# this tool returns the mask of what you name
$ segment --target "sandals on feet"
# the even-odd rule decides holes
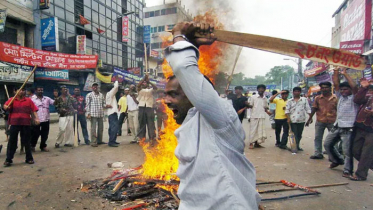
[[[357,181],[365,181],[366,179],[367,178],[362,178],[355,175],[356,176],[350,176],[350,180]]]
[[[25,163],[29,164],[33,164],[36,163],[32,160],[27,160],[29,161],[25,161]]]
[[[254,149],[254,144],[251,143],[249,146],[249,149]]]

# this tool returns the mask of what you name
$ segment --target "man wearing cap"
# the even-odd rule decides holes
[[[116,135],[121,136],[122,134],[122,126],[125,120],[128,119],[128,115],[127,110],[128,109],[127,102],[127,96],[129,93],[129,88],[125,88],[124,93],[124,94],[119,100],[118,104],[118,108],[120,111],[119,121],[119,125],[118,134]],[[128,129],[127,130],[128,132]]]
[[[68,94],[68,90],[66,86],[64,85],[62,86],[61,87],[61,93],[60,97],[56,98],[54,104],[59,114],[59,132],[57,136],[56,145],[55,143],[55,148],[59,148],[62,143],[64,143],[64,146],[68,147],[72,147],[73,138],[74,130],[73,126],[74,120],[74,112],[75,114],[74,104],[76,103],[74,98]]]
[[[108,135],[109,133],[109,139],[108,146],[113,147],[118,147],[119,142],[116,142],[118,129],[119,128],[118,115],[118,105],[116,97],[116,95],[118,91],[118,78],[116,75],[115,79],[114,86],[106,95],[106,105],[108,118],[109,124]]]
[[[9,112],[10,135],[7,148],[7,155],[6,160],[3,165],[7,167],[13,163],[12,159],[13,159],[17,148],[18,136],[19,132],[21,137],[21,141],[25,147],[26,157],[25,162],[29,164],[34,164],[31,148],[30,142],[31,132],[31,116],[33,116],[36,125],[40,124],[37,113],[37,108],[30,98],[25,98],[25,89],[21,89],[12,104],[9,104],[13,98],[10,98],[4,105],[4,110]]]
[[[92,86],[92,92],[86,95],[86,106],[87,118],[91,120],[91,146],[93,147],[97,147],[99,143],[100,144],[106,144],[106,143],[102,141],[103,131],[103,125],[104,109],[106,104],[105,99],[102,93],[99,92],[99,90],[98,83],[93,83]]]

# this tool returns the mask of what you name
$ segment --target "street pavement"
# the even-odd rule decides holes
[[[117,138],[121,144],[117,149],[104,145],[94,148],[90,146],[82,145],[77,148],[54,148],[55,141],[58,131],[58,124],[52,124],[48,142],[49,153],[42,153],[38,148],[34,155],[35,165],[24,164],[24,155],[19,155],[18,150],[14,160],[14,166],[7,168],[0,166],[0,209],[112,209],[120,209],[120,204],[115,204],[93,195],[80,192],[81,182],[108,177],[112,171],[106,164],[119,161],[123,162],[126,168],[136,167],[144,163],[144,155],[140,146],[136,144],[129,144],[134,136],[127,136],[124,128],[123,136]],[[312,160],[308,157],[313,154],[314,124],[305,129],[301,145],[304,151],[294,155],[287,151],[281,150],[274,146],[275,142],[274,133],[267,119],[267,141],[263,144],[264,148],[250,150],[246,147],[245,154],[254,165],[257,171],[257,182],[287,180],[304,186],[348,182],[349,185],[317,189],[322,193],[317,196],[308,196],[278,201],[262,202],[266,209],[322,209],[328,210],[349,209],[357,210],[362,209],[373,209],[373,171],[369,171],[368,181],[362,182],[354,182],[342,177],[342,166],[332,170],[328,168],[329,164],[327,157],[322,160]],[[298,194],[302,191],[290,191],[285,193],[277,193],[265,194],[262,198],[270,198]],[[3,129],[0,134],[0,142],[4,147],[0,155],[1,164],[5,159],[6,144]],[[260,186],[259,190],[284,188],[280,185],[270,185],[268,186]],[[108,136],[107,132],[108,126],[105,121],[104,139],[107,143]],[[247,133],[249,124],[245,118],[243,126]],[[123,124],[123,128],[128,127]]]

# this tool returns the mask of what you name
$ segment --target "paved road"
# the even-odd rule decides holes
[[[123,161],[126,167],[135,167],[141,164],[145,158],[139,145],[129,143],[131,137],[125,136],[119,137],[120,147],[112,148],[104,145],[97,148],[93,148],[89,146],[83,146],[73,149],[69,148],[55,149],[53,147],[58,130],[57,124],[52,124],[48,143],[52,152],[44,153],[37,151],[34,155],[35,165],[28,165],[24,163],[24,156],[17,154],[14,160],[15,164],[9,168],[0,167],[0,190],[0,209],[120,209],[119,204],[111,204],[107,201],[81,192],[79,190],[81,182],[106,177],[113,171],[107,167],[107,163]],[[373,209],[373,186],[373,170],[370,174],[367,182],[353,182],[341,177],[342,167],[332,170],[328,169],[328,160],[310,160],[309,157],[313,152],[314,127],[306,128],[301,146],[306,151],[293,155],[287,151],[280,150],[274,146],[274,131],[267,124],[268,141],[262,145],[266,148],[251,150],[247,149],[246,154],[255,166],[257,171],[257,179],[276,181],[283,179],[305,186],[331,183],[348,182],[350,185],[318,189],[322,194],[318,196],[311,196],[283,201],[267,202],[262,204],[268,209],[323,209],[327,210],[340,209]],[[269,194],[262,196],[266,198],[299,193],[299,191],[293,191],[286,193]],[[4,134],[1,130],[0,143],[6,146]],[[5,161],[4,148],[0,156],[0,160]],[[107,123],[105,129],[104,139],[107,139]],[[248,129],[248,123],[245,119],[244,128]],[[270,189],[282,187],[274,185]]]

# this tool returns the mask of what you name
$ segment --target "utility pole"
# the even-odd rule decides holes
[[[299,80],[303,79],[302,64],[302,59],[298,58],[298,76],[299,74],[298,80]]]

